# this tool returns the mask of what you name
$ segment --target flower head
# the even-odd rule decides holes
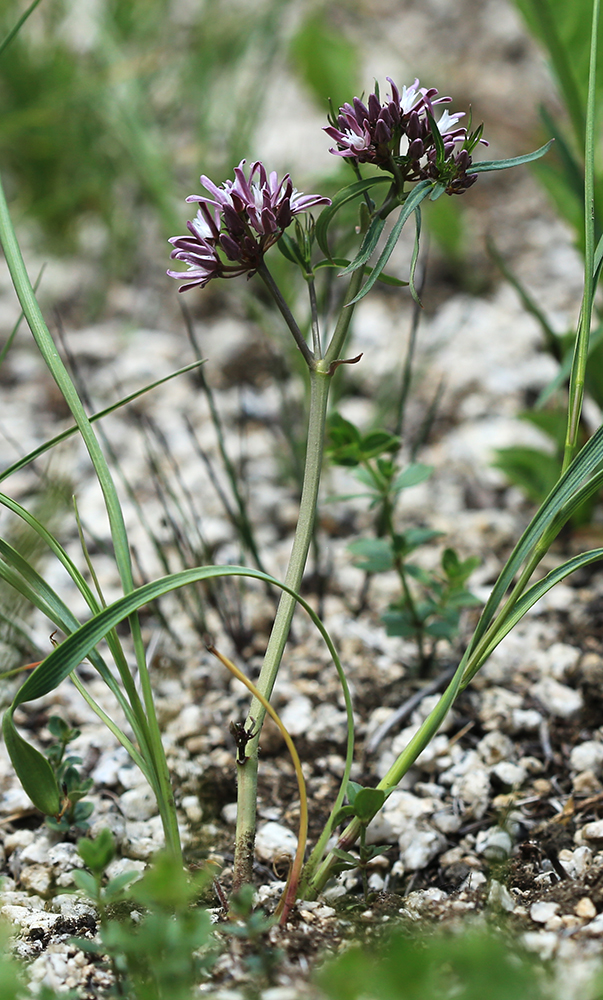
[[[203,287],[214,277],[233,277],[246,272],[250,278],[260,264],[266,251],[278,241],[295,216],[316,205],[330,205],[330,199],[317,195],[303,195],[295,189],[288,173],[280,182],[275,171],[268,175],[262,163],[257,161],[252,164],[247,178],[244,169],[246,161],[242,160],[234,172],[234,180],[227,180],[218,187],[205,174],[199,179],[209,195],[190,195],[186,201],[200,203],[195,220],[187,222],[189,235],[169,239],[173,246],[171,257],[189,264],[188,272],[167,271],[170,276],[188,280],[178,289],[182,291],[195,286]]]
[[[359,98],[343,105],[324,130],[337,144],[329,152],[358,163],[371,163],[393,173],[401,184],[434,177],[434,170],[442,171],[444,166],[441,155],[436,155],[440,140],[434,135],[435,105],[451,103],[450,96],[438,97],[436,88],[420,88],[418,79],[400,91],[392,79],[387,77],[391,90],[385,101],[381,101],[378,88],[370,95],[366,104]],[[471,162],[470,153],[478,141],[487,144],[481,137],[469,136],[465,127],[458,124],[464,113],[458,112],[451,114],[445,108],[435,127],[444,144],[446,192],[456,194],[470,186],[476,175],[466,174]],[[464,182],[453,186],[457,169]],[[461,144],[462,149],[467,155],[459,159],[457,144]]]

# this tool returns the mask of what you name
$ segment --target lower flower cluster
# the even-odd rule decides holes
[[[268,175],[262,163],[257,161],[251,165],[248,178],[243,170],[247,161],[243,160],[234,170],[235,178],[217,186],[203,174],[199,180],[211,196],[191,195],[185,200],[199,203],[196,219],[187,222],[189,235],[171,238],[169,242],[174,246],[170,258],[188,263],[188,272],[168,271],[169,276],[185,280],[179,291],[195,287],[203,287],[214,277],[235,277],[243,273],[254,274],[268,249],[278,241],[295,216],[316,205],[329,205],[330,199],[317,195],[303,195],[295,189],[288,173],[280,182],[274,171]]]

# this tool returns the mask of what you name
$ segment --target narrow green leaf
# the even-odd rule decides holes
[[[465,688],[470,681],[501,641],[536,603],[542,597],[557,584],[576,571],[595,562],[603,560],[603,548],[598,548],[578,555],[567,561],[549,573],[542,579],[533,585],[519,598],[510,615],[506,617],[500,628],[494,632],[491,639],[480,654],[479,659],[469,665],[463,676],[461,688]]]
[[[328,230],[335,216],[343,205],[368,191],[376,185],[384,183],[391,183],[391,177],[377,176],[355,182],[340,190],[334,197],[330,206],[324,208],[317,220],[315,228],[315,235],[320,248],[326,257],[331,257],[328,242]]]
[[[413,299],[419,307],[422,305],[415,285],[415,277],[416,269],[419,257],[420,249],[421,217],[421,211],[418,206],[414,211],[415,219],[415,238],[409,273],[409,288]]]
[[[538,159],[545,155],[555,140],[551,139],[544,145],[538,149],[530,153],[507,159],[487,161],[481,161],[477,163],[472,163],[468,170],[468,174],[487,172],[515,167]]]
[[[277,244],[279,250],[284,257],[301,268],[305,273],[307,269],[305,261],[300,251],[298,244],[285,233],[282,234]]]
[[[178,376],[193,370],[206,363],[204,359],[193,362],[133,392],[100,411],[90,416],[90,424],[112,413],[150,391]],[[77,433],[79,429],[77,425],[74,425],[45,442],[0,472],[0,482],[23,468],[50,449]]]
[[[349,805],[341,807],[333,817],[331,822],[333,828],[339,826],[342,822],[350,817],[355,815],[353,806]]]
[[[42,0],[34,0],[27,9],[26,9],[13,28],[3,40],[0,44],[0,55],[18,33],[24,23],[33,12],[41,1]]]
[[[369,226],[357,255],[351,263],[341,272],[341,276],[347,276],[360,268],[368,262],[378,243],[381,234],[385,225],[385,219],[375,216]]]
[[[558,532],[568,519],[578,503],[587,498],[601,483],[601,466],[603,462],[603,426],[587,442],[545,500],[520,538],[498,578],[478,623],[469,649],[474,650],[489,626],[502,599],[517,573],[546,533],[553,527]]]
[[[347,305],[351,305],[357,302],[367,294],[385,267],[400,236],[403,227],[410,216],[420,204],[428,195],[433,188],[434,181],[425,180],[418,183],[408,196],[401,210],[400,214],[389,235],[382,252],[370,276],[361,290]]]
[[[337,858],[353,866],[357,868],[359,859],[350,853],[343,850],[339,848],[334,848],[332,852]]]
[[[91,901],[96,901],[98,897],[99,891],[97,882],[93,875],[89,872],[83,871],[80,869],[76,869],[71,872],[71,877],[77,888],[86,894]]]

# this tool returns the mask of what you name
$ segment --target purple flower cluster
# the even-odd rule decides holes
[[[262,162],[253,162],[247,179],[243,167],[247,161],[243,160],[234,170],[235,178],[217,186],[205,175],[200,176],[201,183],[211,196],[191,195],[185,201],[200,203],[195,220],[186,222],[190,235],[170,238],[169,242],[173,244],[171,258],[188,263],[188,272],[168,271],[169,276],[186,280],[179,292],[197,286],[202,288],[214,277],[233,277],[245,273],[250,277],[258,268],[266,251],[278,241],[295,216],[316,205],[329,205],[330,199],[316,195],[303,195],[296,190],[288,173],[280,183],[275,172],[267,174]]]
[[[437,89],[420,88],[418,78],[409,87],[403,86],[401,93],[390,77],[391,96],[382,104],[378,90],[370,95],[366,106],[358,97],[340,107],[338,116],[324,130],[338,145],[329,152],[359,163],[370,163],[392,172],[403,183],[429,179],[442,181],[448,194],[460,193],[468,188],[477,178],[466,172],[471,165],[471,152],[478,142],[486,143],[481,137],[481,129],[469,136],[466,128],[457,124],[465,113],[459,112],[451,114],[445,109],[435,125],[442,141],[441,145],[434,134],[435,106],[451,102],[451,97],[437,97]]]

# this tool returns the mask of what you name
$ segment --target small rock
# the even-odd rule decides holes
[[[120,805],[126,818],[132,820],[145,821],[157,814],[157,805],[154,793],[148,785],[144,784],[131,788],[120,796]]]
[[[499,826],[494,826],[484,831],[480,831],[477,838],[475,848],[478,854],[482,854],[489,862],[499,863],[506,860],[510,855],[513,846],[513,842],[512,838],[508,832]]]
[[[197,825],[201,824],[203,817],[203,811],[198,798],[196,795],[189,795],[183,797],[181,805],[190,823],[194,825]]]
[[[489,906],[511,912],[515,909],[515,902],[508,889],[500,882],[493,880],[488,893],[488,902]]]
[[[570,754],[570,764],[573,770],[580,772],[590,771],[599,776],[603,768],[603,743],[594,740],[590,740],[574,746]]]
[[[407,871],[417,871],[425,867],[446,845],[446,838],[438,831],[431,829],[423,830],[410,826],[400,835],[399,842],[402,863]]]
[[[48,860],[48,855],[50,848],[50,838],[43,834],[37,836],[34,840],[23,849],[20,855],[20,860],[22,864],[45,864]]]
[[[581,656],[581,650],[565,643],[555,642],[543,650],[538,651],[537,662],[543,676],[549,675],[560,682],[573,672]]]
[[[589,897],[582,897],[575,906],[574,909],[575,914],[579,917],[589,920],[593,919],[597,914],[596,906]]]
[[[368,828],[366,838],[367,844],[394,843],[408,829],[409,825],[415,826],[414,821],[419,817],[433,812],[435,804],[430,798],[420,798],[407,791],[401,790],[396,790],[389,796],[384,805],[374,818]]]
[[[559,904],[555,902],[539,901],[532,904],[529,911],[531,919],[535,922],[545,924],[555,916],[559,907]]]
[[[573,776],[572,781],[573,790],[576,794],[589,796],[598,794],[601,790],[601,783],[593,771],[587,770]]]
[[[523,784],[527,776],[526,770],[520,765],[507,760],[501,761],[492,768],[492,774],[500,781],[502,785],[508,788],[514,788]]]
[[[583,826],[580,831],[582,838],[588,841],[592,841],[603,840],[603,820],[598,820],[587,823]]]
[[[52,881],[52,871],[47,867],[40,864],[32,864],[24,867],[21,872],[20,879],[20,884],[29,891],[34,893],[39,896],[44,897],[49,891]]]
[[[512,756],[514,752],[514,745],[508,736],[497,730],[494,730],[487,733],[479,742],[476,748],[484,763],[488,765],[494,765]]]
[[[4,838],[4,846],[7,857],[9,856],[18,848],[24,848],[34,842],[35,836],[33,830],[23,829],[11,833],[7,833]]]
[[[126,872],[130,872],[142,875],[147,867],[144,861],[125,858],[117,858],[106,868],[106,875],[110,880]]]
[[[482,695],[479,717],[486,731],[496,730],[505,728],[514,710],[520,708],[523,700],[521,695],[498,686],[494,686],[485,690]]]
[[[568,718],[580,710],[583,706],[583,699],[580,692],[561,683],[550,677],[545,677],[534,686],[533,694],[541,703],[546,710],[551,714],[561,718]]]
[[[540,712],[534,709],[526,709],[516,708],[512,710],[510,730],[513,734],[520,732],[534,732],[538,730],[543,718]]]
[[[225,823],[229,825],[235,825],[236,823],[238,808],[237,802],[232,802],[225,805],[222,810],[222,817]]]
[[[591,865],[593,856],[592,851],[587,845],[577,847],[574,851],[564,850],[559,851],[559,859],[570,876],[574,878],[579,878],[586,872]]]
[[[598,686],[603,683],[603,658],[598,653],[590,652],[584,655],[580,664],[580,672],[583,680],[588,683]]]
[[[450,808],[436,811],[431,818],[431,822],[441,833],[448,834],[456,833],[460,828],[464,821],[463,816],[458,814]]]
[[[479,870],[476,870],[469,873],[459,888],[459,892],[463,892],[472,891],[483,885],[487,882],[487,878],[485,874]]]
[[[282,723],[292,737],[298,736],[306,733],[312,726],[314,719],[314,711],[311,699],[304,695],[300,695],[293,698],[284,708],[280,713]]]
[[[263,861],[273,861],[280,855],[284,854],[293,857],[297,847],[297,838],[292,831],[276,822],[269,822],[258,828],[256,839],[256,852]]]
[[[200,734],[204,728],[205,722],[204,716],[200,705],[194,704],[189,704],[180,709],[176,718],[172,719],[166,728],[169,733],[173,734],[176,739],[181,742],[190,737],[196,736]]]

